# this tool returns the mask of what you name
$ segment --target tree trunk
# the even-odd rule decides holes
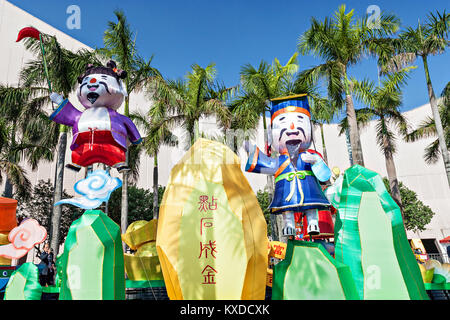
[[[154,158],[153,178],[153,219],[158,219],[159,215],[159,202],[158,183],[158,166],[157,153],[155,153]]]
[[[435,124],[436,130],[438,137],[439,145],[443,160],[446,172],[448,183],[450,187],[450,156],[447,148],[444,131],[438,108],[436,99],[431,80],[428,67],[427,56],[423,55],[422,57],[423,61],[425,74],[430,104]]]
[[[67,134],[66,129],[62,126],[60,126],[60,136],[58,144],[57,159],[56,165],[55,180],[54,193],[53,204],[61,200],[63,193],[64,172],[65,162],[65,158],[67,143]],[[60,240],[60,225],[62,212],[62,208],[59,204],[58,206],[53,206],[51,221],[51,228],[50,232],[51,238],[50,246],[54,251],[55,255],[58,255],[58,252]]]
[[[7,198],[12,198],[13,196],[13,186],[9,178],[7,176],[5,183],[4,189],[3,196]]]
[[[323,149],[322,148],[323,154],[323,158],[326,164],[328,165],[328,160],[326,147],[325,140],[324,136],[323,123],[320,123],[321,136]]]
[[[191,121],[189,121],[186,128],[189,138],[189,144],[188,149],[194,144],[196,135],[195,130],[196,130],[195,126],[196,128],[195,120],[193,124]]]
[[[393,157],[391,144],[389,140],[385,137],[383,137],[383,146],[385,158],[385,163],[391,192],[391,196],[401,209],[402,217],[403,215],[403,211],[400,191],[399,184],[397,177],[395,163]]]
[[[122,186],[121,209],[121,233],[125,233],[128,226],[128,171],[124,171],[122,175]],[[128,117],[129,115],[129,94],[125,99],[124,115]],[[126,243],[122,241],[122,245],[125,253],[126,247]],[[126,156],[126,162],[128,165],[128,157],[129,153],[127,149]]]
[[[122,187],[121,208],[121,233],[125,233],[127,229],[128,225],[128,172],[123,172],[122,177]],[[123,247],[124,251],[126,250],[126,246],[125,242],[122,242]],[[127,153],[127,159],[128,157],[128,151]]]
[[[270,218],[271,230],[272,240],[275,241],[287,242],[288,241],[284,241],[286,237],[284,237],[282,232],[283,224],[283,219],[282,214],[274,214],[270,213]]]
[[[346,106],[346,113],[348,122],[350,143],[352,151],[353,160],[355,164],[358,164],[364,167],[364,163],[359,131],[357,121],[356,113],[351,92],[350,84],[347,78],[346,70],[344,67],[345,96]]]
[[[354,164],[353,158],[351,145],[350,142],[350,137],[348,127],[346,130],[345,128],[345,133],[346,143],[349,159],[350,166],[353,166]]]
[[[107,216],[108,214],[108,201],[105,201],[104,204],[104,212]],[[105,164],[103,164],[103,170],[105,170],[109,175],[110,173],[110,167]]]
[[[271,215],[272,219],[271,220],[271,230],[272,238],[276,241],[280,241],[282,238],[282,222],[281,215]],[[274,192],[274,177],[271,175],[267,175],[267,180],[266,189],[269,195],[269,198],[273,198]],[[266,122],[265,112],[263,112],[263,122],[265,151],[263,152],[267,153],[269,152],[268,139],[267,123]]]
[[[263,152],[267,153],[269,152],[268,141],[268,137],[267,126],[266,122],[265,113],[263,113],[263,119],[264,137],[265,151]],[[269,194],[269,196],[273,196],[274,184],[274,180],[272,175],[268,175],[267,178],[267,183],[266,187]]]
[[[363,157],[361,144],[359,131],[357,123],[356,112],[354,108],[353,99],[351,94],[346,94],[346,111],[349,127],[349,133],[350,143],[352,151],[352,155],[354,163],[359,165],[364,166],[364,161]]]
[[[12,198],[13,196],[13,185],[11,182],[11,181],[7,175],[4,188],[3,196],[7,198]],[[13,123],[11,135],[11,145],[14,146],[16,145],[15,141],[16,129],[16,121],[13,121]],[[9,161],[14,161],[11,156],[11,159],[10,157]]]

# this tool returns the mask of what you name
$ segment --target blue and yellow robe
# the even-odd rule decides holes
[[[322,191],[318,178],[313,173],[312,165],[301,160],[301,154],[307,151],[300,152],[297,162],[297,170],[292,164],[288,154],[282,154],[277,158],[270,158],[256,147],[254,151],[249,156],[245,170],[248,172],[270,174],[274,175],[275,183],[274,197],[269,207],[272,213],[281,213],[288,210],[297,212],[315,208],[320,209],[324,209],[329,207],[330,203]],[[307,150],[311,153],[316,153],[315,151]]]

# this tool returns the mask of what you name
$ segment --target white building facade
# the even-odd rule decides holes
[[[439,244],[440,240],[450,235],[450,192],[442,159],[435,164],[427,165],[423,159],[424,148],[434,139],[430,138],[413,143],[397,141],[397,152],[394,158],[399,180],[417,193],[419,198],[434,211],[435,215],[425,231],[416,233],[408,232],[408,238],[420,238],[436,244],[436,250],[446,253],[444,247]],[[60,43],[66,48],[72,50],[89,47],[4,0],[0,0],[0,42],[2,46],[0,62],[0,83],[13,86],[18,84],[18,72],[29,60],[34,58],[31,53],[25,50],[23,43],[16,43],[17,34],[22,27],[33,26],[45,33],[55,35]],[[338,124],[324,125],[324,134],[330,167],[339,167],[342,172],[350,166],[345,135],[339,136]],[[361,140],[365,164],[367,168],[386,176],[385,160],[376,143],[374,124],[373,122],[361,131]],[[182,145],[177,148],[162,147],[159,154],[159,180],[161,185],[165,185],[168,180],[171,169],[184,154],[186,148]],[[136,186],[149,189],[152,187],[153,159],[144,155],[141,160],[140,171],[140,177]],[[53,181],[55,173],[55,163],[42,163],[35,172],[28,171],[30,179],[34,185],[41,179]],[[431,114],[430,105],[423,105],[404,113],[409,122],[415,126]],[[130,95],[130,106],[131,110],[147,111],[151,103],[142,93]],[[73,193],[73,184],[84,177],[84,172],[75,173],[66,169],[64,187],[69,193]],[[267,180],[265,176],[249,173],[244,173],[256,193],[266,185]],[[215,124],[213,119],[203,119],[200,125],[202,131],[208,136],[217,137],[221,135]],[[255,140],[261,149],[264,145],[262,122],[262,120]],[[314,132],[316,149],[322,153],[322,147],[319,128]],[[246,157],[245,152],[241,148],[242,169],[245,165]],[[74,95],[69,97],[74,105],[81,106]],[[174,133],[183,139],[183,131],[176,128]],[[71,163],[70,150],[67,148],[66,163]]]

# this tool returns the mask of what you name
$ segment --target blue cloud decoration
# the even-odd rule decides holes
[[[74,191],[82,196],[80,197],[65,199],[59,201],[54,205],[70,204],[80,208],[88,210],[97,208],[104,202],[108,201],[112,192],[122,186],[122,181],[118,178],[112,178],[106,170],[98,169],[87,174],[87,177],[74,184]]]

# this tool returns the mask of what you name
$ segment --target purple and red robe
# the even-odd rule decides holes
[[[57,123],[72,127],[73,139],[70,147],[72,151],[72,162],[77,165],[86,167],[94,163],[103,163],[109,166],[117,166],[124,165],[126,161],[127,139],[134,144],[139,144],[142,139],[134,123],[127,117],[118,113],[112,109],[104,107],[89,108],[82,112],[75,108],[66,98],[51,115],[49,118]]]

